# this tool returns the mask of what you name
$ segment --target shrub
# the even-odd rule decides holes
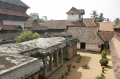
[[[106,58],[107,52],[104,50],[103,49],[101,54],[102,58]]]
[[[21,34],[17,37],[16,42],[19,43],[31,40],[35,39],[40,37],[38,33],[30,31],[31,30],[24,29]]]
[[[106,58],[102,58],[100,61],[101,66],[107,66],[108,62],[108,59]]]
[[[97,76],[96,79],[105,79],[105,77],[102,73],[101,76]]]
[[[105,79],[105,77],[101,76],[97,76],[96,79]]]

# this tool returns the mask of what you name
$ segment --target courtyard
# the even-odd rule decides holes
[[[101,57],[100,53],[96,52],[84,51],[78,51],[77,56],[73,57],[68,63],[67,60],[61,68],[60,68],[53,74],[49,77],[47,78],[50,79],[60,79],[62,73],[66,73],[64,72],[67,71],[67,64],[72,64],[72,66],[75,65],[75,68],[71,67],[71,71],[67,73],[69,74],[67,75],[65,75],[64,79],[95,79],[96,76],[101,75],[102,71],[102,67],[100,65],[99,61],[101,58]],[[104,75],[106,78],[107,79],[115,79],[114,76],[114,74],[112,64],[111,56],[109,55],[107,55],[107,57],[109,60],[108,67],[105,68],[105,72]],[[89,67],[89,69],[83,69],[82,66],[85,65],[86,63]],[[81,58],[79,63],[76,62],[80,56],[81,54]]]

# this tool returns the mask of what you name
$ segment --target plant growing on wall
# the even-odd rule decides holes
[[[17,37],[16,42],[19,43],[31,40],[35,39],[40,37],[38,33],[30,31],[31,30],[25,29],[24,29],[21,34]]]

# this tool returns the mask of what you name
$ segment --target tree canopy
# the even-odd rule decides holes
[[[98,14],[96,10],[93,10],[91,14],[91,17],[95,18],[95,22],[101,22],[106,21],[106,18],[104,18],[103,13]]]
[[[40,37],[38,33],[30,31],[31,30],[25,29],[24,29],[21,34],[17,37],[16,42],[19,43],[31,40],[35,39]]]
[[[118,18],[117,18],[114,20],[115,24],[116,24],[120,22],[120,19]]]
[[[42,23],[46,21],[44,20],[40,18],[39,19],[39,14],[37,13],[30,13],[30,17],[37,20],[39,23]]]

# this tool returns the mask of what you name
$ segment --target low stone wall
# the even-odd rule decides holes
[[[110,42],[110,52],[112,57],[112,61],[114,69],[115,79],[120,79],[120,58],[118,54],[116,54],[120,52],[117,52],[114,46],[113,42]]]

